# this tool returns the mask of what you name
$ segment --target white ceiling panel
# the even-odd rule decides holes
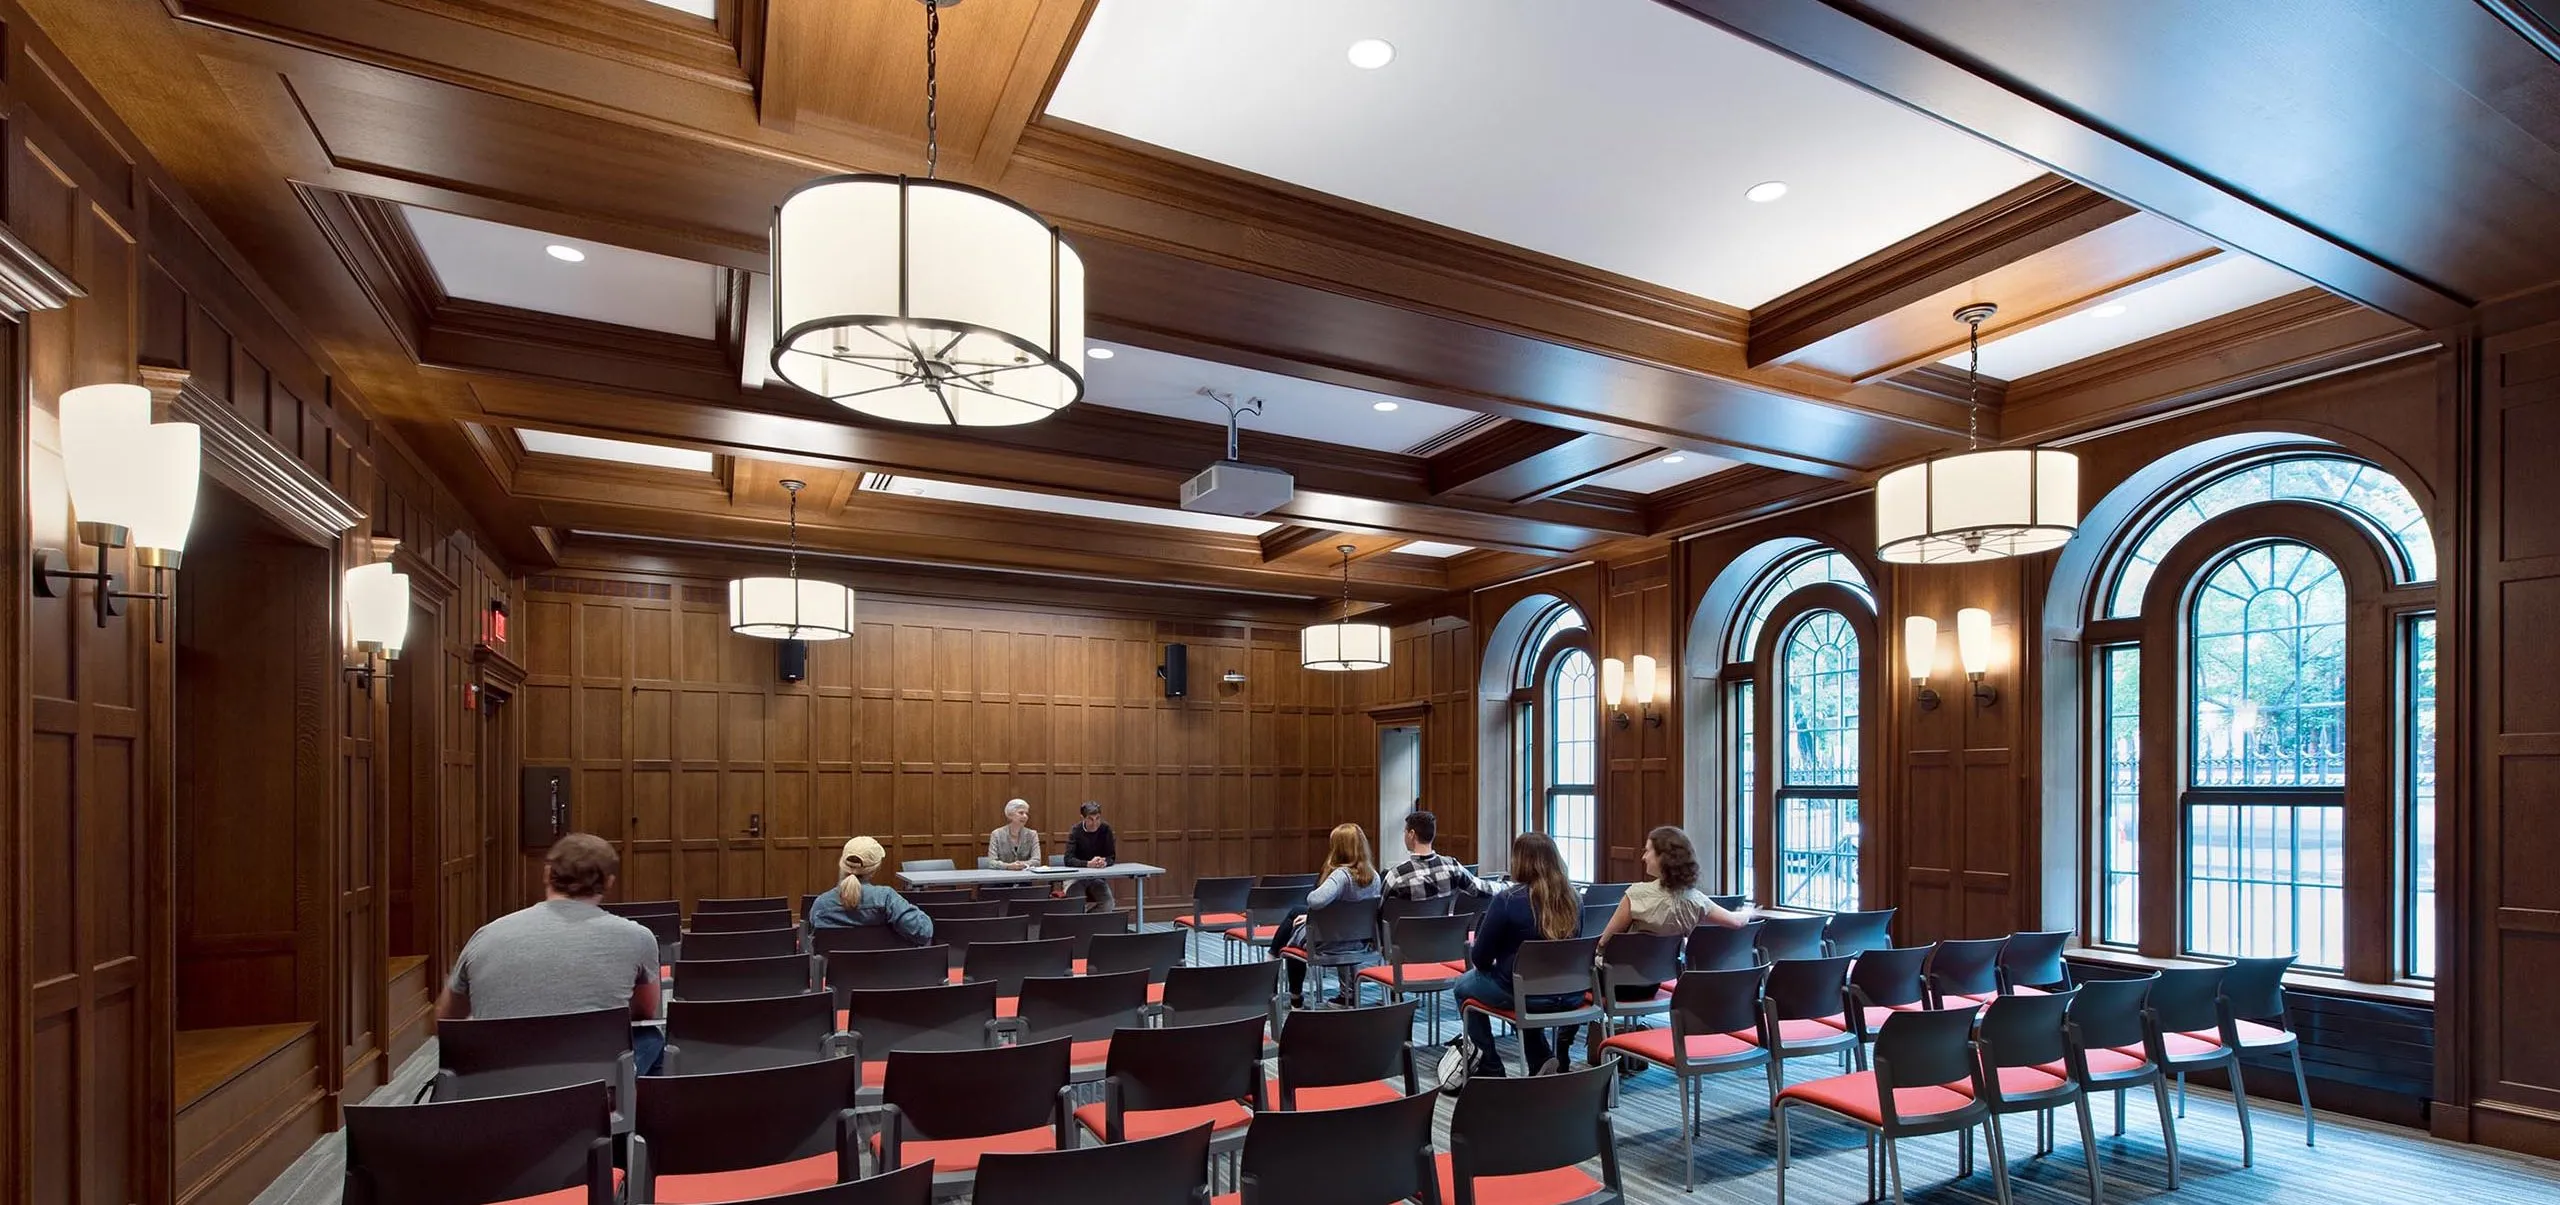
[[[1278,526],[1270,522],[1162,508],[904,476],[881,478],[876,475],[865,479],[861,488],[867,492],[887,492],[1005,509],[1075,516],[1235,535],[1258,536]]]
[[[1588,484],[1638,494],[1649,494],[1691,482],[1735,466],[1739,462],[1697,452],[1676,452],[1659,455],[1593,478]]]
[[[2039,175],[2037,165],[1648,0],[1217,0],[1101,0],[1048,107],[1048,114],[1341,197],[1743,307],[1756,306]],[[1350,46],[1367,38],[1389,42],[1393,59],[1375,70],[1352,65]],[[1788,185],[1780,200],[1754,204],[1745,191],[1772,180]]]
[[[2059,318],[1984,342],[1980,369],[1986,377],[2014,380],[2118,348],[2310,287],[2306,280],[2239,252],[2224,252],[2196,268]],[[1968,359],[1961,351],[1941,361],[1961,369]]]
[[[527,453],[562,456],[689,471],[708,472],[715,466],[713,453],[696,450],[529,429],[519,429],[516,436]]]
[[[710,265],[406,205],[402,213],[445,294],[456,298],[703,339],[715,338],[719,276]],[[563,247],[580,258],[572,263],[549,251]]]
[[[1474,550],[1469,546],[1429,541],[1414,541],[1396,546],[1392,551],[1400,553],[1443,559]]]
[[[1251,461],[1255,434],[1275,434],[1383,452],[1405,452],[1478,417],[1470,411],[1124,345],[1089,342],[1088,347],[1110,351],[1107,360],[1088,355],[1086,403],[1223,426],[1225,410],[1198,392],[1203,386],[1232,394],[1239,402],[1257,396],[1265,399],[1264,413],[1243,417],[1242,460]]]

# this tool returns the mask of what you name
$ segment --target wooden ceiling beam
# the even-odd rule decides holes
[[[1434,494],[1470,495],[1519,504],[1553,497],[1609,471],[1639,461],[1658,450],[1653,444],[1517,421],[1504,421],[1428,457],[1426,472]]]

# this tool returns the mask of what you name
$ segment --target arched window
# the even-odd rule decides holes
[[[1584,616],[1568,603],[1556,602],[1534,619],[1513,666],[1513,760],[1517,776],[1514,821],[1519,831],[1543,831],[1556,841],[1571,876],[1586,881],[1596,878],[1601,837],[1597,804],[1599,707],[1596,669]]]
[[[1859,899],[1859,789],[1861,773],[1860,641],[1846,616],[1824,608],[1804,613],[1788,631],[1780,653],[1783,729],[1778,800],[1776,902],[1782,906],[1833,910],[1856,909]]]
[[[2379,467],[2334,451],[2304,451],[2209,467],[2137,514],[2104,567],[2081,638],[2089,653],[2093,931],[2097,940],[2160,956],[2296,954],[2298,966],[2374,981],[2434,975],[2434,546],[2422,507],[2400,481]]]

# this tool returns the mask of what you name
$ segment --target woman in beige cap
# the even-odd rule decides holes
[[[820,895],[810,904],[808,920],[812,928],[836,928],[886,925],[909,942],[918,946],[931,944],[935,930],[931,918],[892,888],[865,882],[885,861],[885,852],[879,842],[868,836],[856,836],[845,842],[838,865],[842,878],[836,890]]]

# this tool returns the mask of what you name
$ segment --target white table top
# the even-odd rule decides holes
[[[1073,881],[1082,879],[1141,878],[1167,874],[1165,868],[1148,864],[1124,861],[1102,868],[1078,867],[1035,870],[967,869],[915,871],[900,871],[897,876],[910,887],[965,886]]]

